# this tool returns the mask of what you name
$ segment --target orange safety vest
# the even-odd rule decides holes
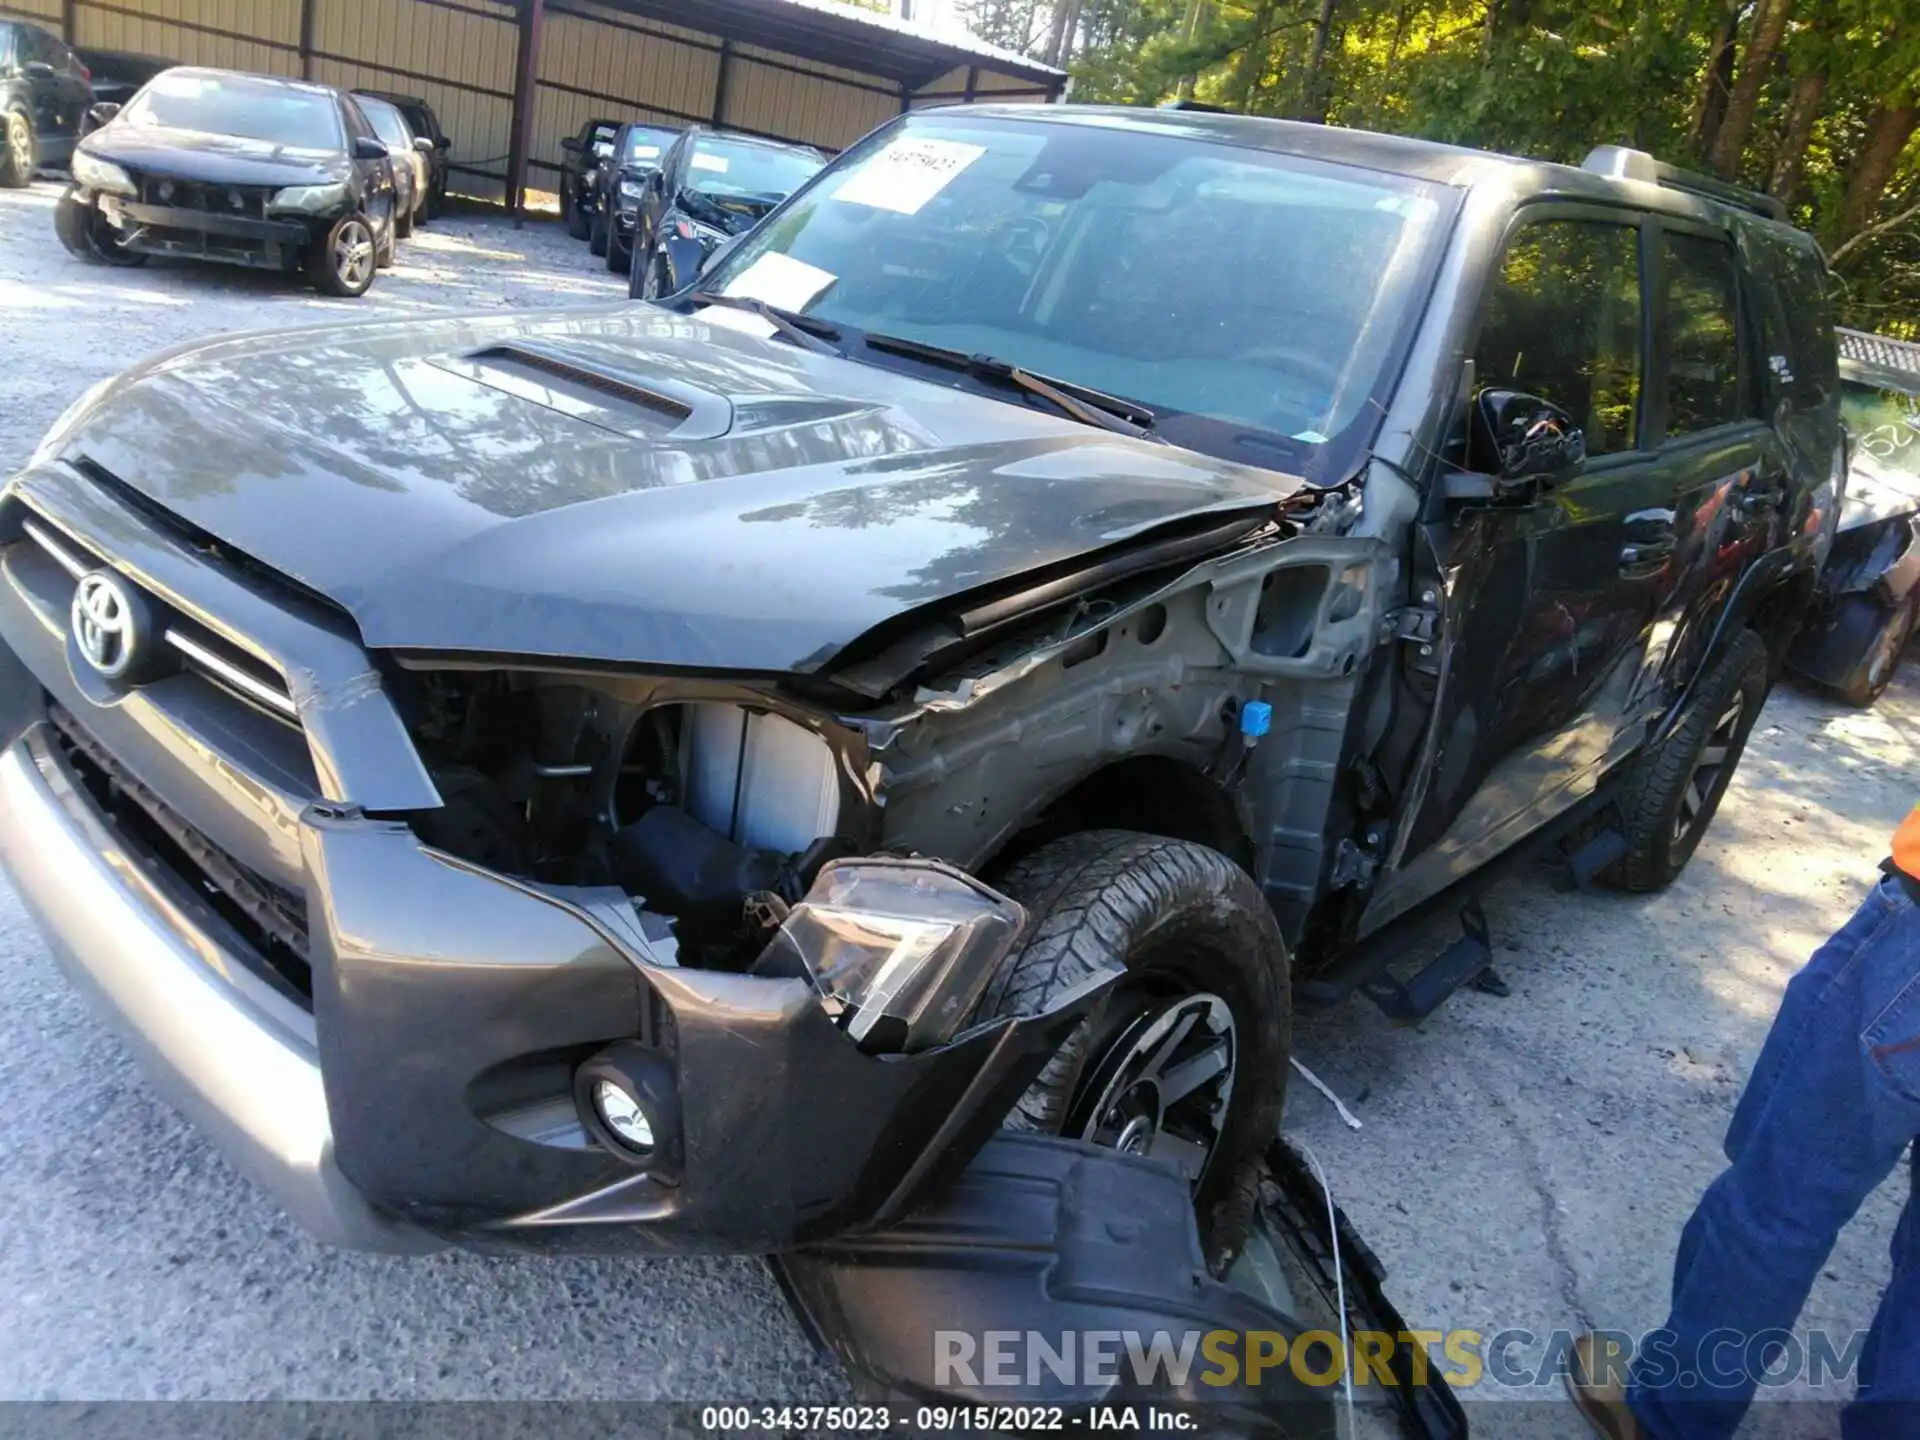
[[[1916,807],[1896,831],[1892,843],[1892,858],[1895,865],[1908,876],[1920,879],[1920,805]]]

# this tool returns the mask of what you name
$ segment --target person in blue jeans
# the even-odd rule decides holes
[[[1671,1313],[1663,1329],[1644,1340],[1630,1366],[1617,1341],[1591,1334],[1577,1342],[1568,1391],[1595,1432],[1609,1440],[1730,1440],[1766,1374],[1776,1376],[1805,1350],[1807,1336],[1788,1336],[1840,1232],[1920,1134],[1920,808],[1900,827],[1885,874],[1853,917],[1795,974],[1729,1127],[1724,1149],[1730,1165],[1708,1188],[1681,1236],[1675,1265]],[[1855,1399],[1840,1416],[1843,1440],[1920,1440],[1920,1167],[1910,1160],[1910,1192],[1892,1243],[1892,1274],[1857,1362]],[[1829,1344],[1843,1354],[1848,1337],[1836,1334]]]

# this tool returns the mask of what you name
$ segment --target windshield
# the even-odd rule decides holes
[[[636,126],[629,129],[622,159],[623,165],[639,168],[657,169],[662,158],[676,137],[677,132],[664,128],[645,128]]]
[[[376,101],[361,101],[362,109],[370,125],[381,140],[391,151],[403,151],[411,148],[413,139],[406,122],[398,110],[390,104]]]
[[[745,295],[847,327],[984,356],[1147,406],[1162,437],[1227,458],[1288,469],[1324,483],[1347,459],[1338,438],[1365,418],[1369,400],[1385,388],[1452,199],[1449,190],[1410,179],[1135,127],[945,116],[915,117],[862,143],[703,280],[704,288]],[[854,358],[899,363],[852,343]]]
[[[1880,462],[1884,467],[1920,479],[1920,396],[1899,390],[1848,379],[1842,386],[1842,414],[1859,452]]]
[[[166,127],[252,139],[294,149],[337,152],[345,147],[337,105],[331,95],[239,76],[173,70],[156,77],[120,112],[119,123],[137,127]]]
[[[824,157],[812,152],[760,145],[702,133],[695,139],[684,182],[686,188],[714,195],[786,197],[824,167]]]

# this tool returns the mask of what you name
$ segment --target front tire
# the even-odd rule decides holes
[[[0,188],[20,189],[30,184],[37,162],[37,145],[28,116],[20,110],[10,110],[5,114],[0,136]]]
[[[1195,1204],[1212,1264],[1236,1252],[1251,1219],[1250,1177],[1279,1123],[1290,1062],[1290,995],[1287,952],[1270,908],[1253,879],[1221,853],[1196,844],[1131,831],[1085,831],[1053,842],[1018,861],[998,883],[1030,911],[1028,933],[987,990],[981,1016],[1031,1015],[1089,977],[1115,968],[1125,972],[1096,1014],[1076,1029],[1007,1118],[1008,1127],[1070,1135],[1124,1150],[1172,1159],[1194,1180]]]
[[[605,211],[601,209],[596,211],[591,218],[588,239],[590,254],[596,257],[606,257],[609,240]]]
[[[379,247],[370,222],[364,215],[353,214],[336,221],[327,234],[314,248],[308,265],[315,284],[322,293],[341,298],[359,298],[371,287],[378,265]]]
[[[87,261],[123,268],[136,268],[147,263],[148,255],[124,247],[93,203],[78,200],[76,190],[70,188],[56,204],[54,221],[56,232],[64,247],[70,254]]]
[[[658,301],[670,292],[665,260],[663,256],[656,255],[643,265],[637,253],[629,278],[629,297],[652,301]]]
[[[397,213],[394,222],[394,231],[396,239],[406,239],[412,236],[415,225],[415,212],[410,204],[404,213]]]
[[[1629,851],[1607,873],[1607,880],[1628,891],[1645,892],[1663,889],[1679,876],[1693,856],[1727,789],[1770,688],[1770,659],[1764,642],[1753,631],[1742,629],[1701,680],[1678,725],[1659,743],[1638,756],[1619,801]]]
[[[616,274],[630,274],[633,262],[634,249],[631,243],[623,243],[617,232],[610,227],[605,254],[605,262],[608,272]]]
[[[1882,611],[1863,655],[1844,680],[1835,686],[1836,693],[1849,704],[1861,708],[1870,707],[1891,684],[1920,615],[1920,593],[1910,595],[1897,606],[1887,610],[1866,596],[1851,597],[1844,603],[1874,606]]]
[[[563,187],[561,197],[562,217],[568,236],[576,240],[588,240],[590,233],[589,218],[581,209],[571,193],[570,187]]]

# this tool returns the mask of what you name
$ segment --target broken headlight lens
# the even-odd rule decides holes
[[[76,149],[72,155],[70,165],[71,176],[77,184],[116,195],[133,196],[138,192],[128,173],[119,165],[95,156],[84,150]]]
[[[790,910],[755,968],[762,973],[806,973],[820,992],[823,1005],[862,1049],[871,1053],[908,1053],[947,1043],[962,1027],[1026,924],[1026,913],[1018,904],[950,866],[931,860],[864,858],[829,862],[804,898]]]

